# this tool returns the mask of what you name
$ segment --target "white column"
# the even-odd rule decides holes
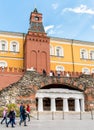
[[[43,111],[43,98],[42,97],[38,97],[38,111]]]
[[[51,98],[51,111],[56,111],[56,107],[55,98]]]
[[[84,112],[84,99],[81,99],[81,107],[80,107],[82,112]]]
[[[64,112],[68,112],[69,111],[68,104],[68,100],[69,99],[65,98],[63,100],[63,110]]]
[[[76,112],[80,112],[80,106],[79,99],[77,97],[75,100],[75,110]]]

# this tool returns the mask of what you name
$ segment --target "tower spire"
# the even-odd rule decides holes
[[[33,12],[31,12],[30,19],[30,27],[26,36],[25,45],[24,47],[25,51],[25,69],[27,70],[32,68],[30,67],[36,68],[34,69],[38,71],[37,72],[41,73],[43,70],[44,68],[48,74],[50,70],[50,52],[49,48],[50,49],[49,45],[50,41],[50,39],[47,35],[44,30],[44,27],[42,21],[42,14],[38,12],[36,8],[35,8]]]
[[[42,14],[38,12],[38,11],[36,7],[32,13],[31,11],[30,19],[30,23],[29,32],[38,32],[45,33],[44,27],[42,21]]]

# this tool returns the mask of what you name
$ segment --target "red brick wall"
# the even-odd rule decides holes
[[[32,67],[36,69],[37,71],[37,72],[41,73],[44,68],[47,72],[48,74],[50,70],[50,54],[49,56],[50,52],[49,39],[46,35],[45,37],[45,34],[40,34],[43,36],[39,36],[41,35],[37,33],[33,33],[29,32],[29,34],[27,34],[25,46],[24,50],[25,48],[25,67],[26,69],[30,69]]]
[[[0,90],[6,87],[15,82],[16,82],[23,76],[24,72],[22,69],[16,68],[11,68],[13,67],[9,68],[3,68],[5,69],[0,68]]]

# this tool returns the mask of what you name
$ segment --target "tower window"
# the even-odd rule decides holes
[[[35,16],[35,21],[38,21],[39,19],[39,17]]]

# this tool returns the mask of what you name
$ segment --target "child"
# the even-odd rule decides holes
[[[3,118],[1,122],[1,125],[5,119],[5,121],[6,125],[7,123],[7,110],[9,109],[5,108],[3,112]]]

